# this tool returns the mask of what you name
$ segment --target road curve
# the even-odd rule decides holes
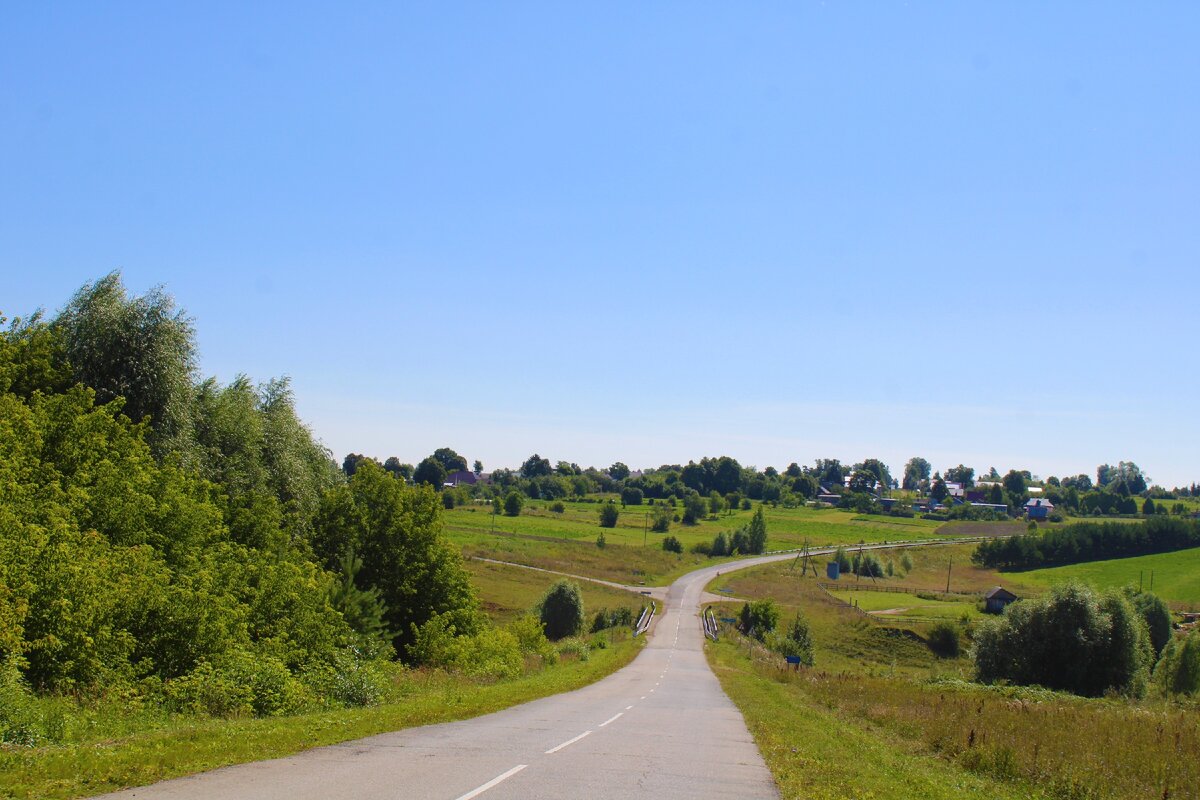
[[[706,662],[698,615],[703,589],[718,573],[796,557],[796,553],[784,553],[706,567],[679,578],[669,588],[660,615],[642,652],[628,666],[587,687],[467,720],[408,729],[305,751],[288,757],[233,766],[106,795],[114,799],[179,800],[234,798],[261,800],[529,800],[536,798],[778,798],[776,786],[739,712],[723,692]]]

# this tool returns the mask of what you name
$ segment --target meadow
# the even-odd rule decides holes
[[[556,575],[502,564],[468,560],[465,565],[479,594],[482,608],[496,624],[506,624],[522,614],[533,610],[550,586],[560,578]],[[574,581],[580,588],[588,621],[601,608],[613,609],[624,606],[633,609],[635,616],[640,608],[648,602],[648,598],[638,593],[630,592],[587,581]]]
[[[1006,579],[1010,576],[1024,584],[1044,590],[1068,580],[1081,580],[1098,588],[1119,588],[1127,585],[1142,586],[1153,591],[1166,600],[1175,609],[1200,610],[1200,547],[1174,552],[1082,563],[1002,574]]]
[[[749,523],[753,512],[739,510],[704,519],[692,527],[673,522],[667,535],[648,531],[648,506],[629,506],[620,511],[616,528],[599,528],[596,503],[564,502],[564,512],[550,511],[548,502],[527,503],[519,516],[492,515],[490,505],[474,504],[445,511],[446,535],[468,556],[495,559],[633,585],[665,585],[693,568],[718,561],[689,551],[693,545],[712,542],[718,533],[731,531]],[[769,551],[814,547],[943,537],[940,522],[859,514],[833,509],[765,507]],[[685,548],[683,555],[663,552],[662,539],[668,535],[677,537]],[[603,531],[607,547],[598,549],[595,540]]]

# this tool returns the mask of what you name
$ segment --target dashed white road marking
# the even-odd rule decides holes
[[[641,696],[640,700],[645,700],[646,698],[646,696]]]
[[[615,721],[622,716],[624,712],[620,712],[615,715],[609,719],[599,725],[598,727],[602,728]]]
[[[486,791],[519,772],[527,767],[524,763],[507,771],[488,782],[461,796],[456,800],[471,800]]]
[[[552,754],[579,741],[589,735],[593,731],[589,730],[581,734],[546,751],[545,754]]]
[[[625,710],[631,710],[633,707],[633,705],[628,705]]]

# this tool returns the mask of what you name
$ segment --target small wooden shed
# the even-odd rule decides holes
[[[1019,599],[1016,595],[1001,587],[997,586],[990,590],[985,596],[985,611],[989,613],[1000,614],[1011,603]]]

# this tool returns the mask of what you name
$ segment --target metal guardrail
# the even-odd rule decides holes
[[[701,618],[702,628],[705,636],[715,642],[718,641],[718,623],[714,613],[710,607],[706,607],[701,614]]]
[[[636,625],[634,629],[634,635],[635,637],[644,633],[652,623],[656,610],[655,604],[652,600],[648,606],[644,607]]]

